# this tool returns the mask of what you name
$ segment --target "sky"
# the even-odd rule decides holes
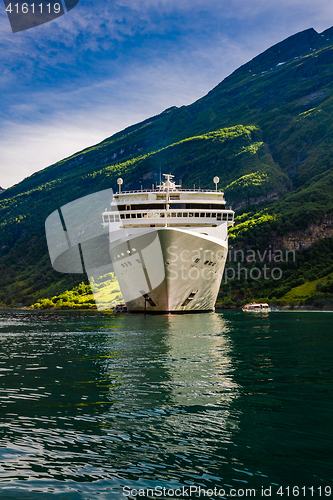
[[[0,187],[7,188],[19,182],[33,173],[98,142],[133,124],[160,113],[168,107],[190,104],[207,93],[234,70],[274,44],[298,32],[311,27],[320,32],[333,25],[333,0],[212,0],[80,0],[77,6],[62,16],[48,23],[20,32],[12,33],[4,5],[0,4],[0,85],[1,95],[0,118]]]

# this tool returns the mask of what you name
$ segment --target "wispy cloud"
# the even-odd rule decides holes
[[[333,12],[332,0],[281,0],[277,3],[269,0],[142,0],[81,0],[77,7],[65,15],[49,23],[20,33],[12,34],[4,10],[0,11],[0,51],[2,102],[0,113],[0,186],[7,187],[33,172],[98,141],[125,127],[158,113],[170,106],[188,104],[205,94],[236,68],[273,44],[298,31],[311,27],[321,31],[329,27]]]
[[[0,186],[9,187],[30,174],[103,139],[124,128],[161,112],[169,106],[189,104],[210,90],[211,86],[218,83],[219,78],[209,82],[205,73],[198,75],[195,65],[184,66],[176,57],[171,60],[157,63],[153,66],[144,66],[138,65],[129,67],[120,75],[82,87],[73,88],[66,92],[51,89],[31,95],[31,102],[19,102],[13,101],[9,107],[7,119],[3,115],[2,128],[0,135],[0,161],[1,169]]]

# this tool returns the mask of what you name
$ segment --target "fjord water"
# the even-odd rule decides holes
[[[149,316],[88,313],[3,311],[0,315],[0,400],[1,404],[0,451],[0,499],[102,499],[125,498],[123,488],[138,490],[158,486],[169,488],[194,485],[203,488],[235,488],[239,492],[255,487],[257,497],[262,497],[262,488],[272,488],[271,498],[292,497],[276,495],[278,486],[319,487],[332,486],[332,424],[333,402],[332,359],[332,312],[276,312],[264,315],[230,311],[209,314]],[[300,489],[299,498],[319,497],[319,490]]]

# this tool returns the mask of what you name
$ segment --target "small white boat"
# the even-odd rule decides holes
[[[113,311],[114,313],[118,313],[127,312],[127,308],[125,303],[122,303],[115,305]]]
[[[243,306],[242,309],[245,312],[271,312],[271,307],[266,303],[251,303]]]

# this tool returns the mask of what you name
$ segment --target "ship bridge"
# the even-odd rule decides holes
[[[118,179],[119,192],[115,194],[110,209],[105,209],[103,215],[103,225],[105,226],[111,223],[120,223],[124,227],[200,227],[207,226],[214,227],[226,222],[229,227],[234,225],[234,213],[231,208],[227,210],[223,192],[217,190],[218,177],[213,178],[216,185],[216,190],[198,189],[185,189],[173,182],[171,174],[163,174],[167,179],[154,188],[147,190],[121,191],[122,179]]]

